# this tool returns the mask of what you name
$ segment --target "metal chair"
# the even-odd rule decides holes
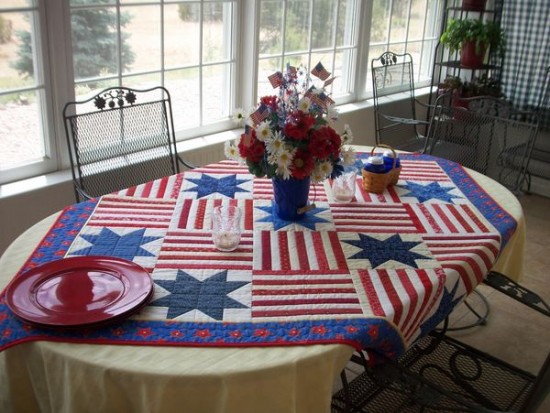
[[[539,132],[541,135],[533,144],[530,154],[526,172],[527,192],[530,192],[532,179],[534,177],[550,180],[550,140],[548,135],[550,132],[550,66],[545,69],[545,84],[541,90],[536,109],[539,123]],[[502,154],[502,163],[516,168],[521,160],[517,155],[524,149],[525,144],[519,144]],[[542,136],[545,132],[546,136]]]
[[[536,112],[516,110],[506,99],[484,96],[463,99],[451,94],[444,94],[437,98],[433,116],[431,120],[424,152],[454,161],[483,174],[490,176],[516,192],[520,191],[526,179],[526,173],[534,143],[537,137],[538,123]]]
[[[535,413],[550,391],[550,353],[546,358],[538,373],[534,375],[442,333],[432,333],[417,342],[397,361],[387,360],[383,363],[370,367],[366,365],[364,371],[333,396],[333,412],[426,412],[437,412],[452,411],[484,413],[509,412]],[[535,293],[524,288],[500,273],[490,272],[485,283],[541,314],[546,323],[550,317],[550,307]],[[364,365],[363,358],[354,354],[353,361]],[[524,354],[528,349],[522,348]]]
[[[402,54],[386,51],[379,57],[371,60],[371,68],[373,87],[375,118],[376,144],[388,144],[398,149],[413,151],[421,150],[424,146],[425,136],[423,132],[429,124],[427,120],[422,120],[417,117],[417,104],[427,109],[429,106],[418,101],[415,96],[413,64],[412,56],[408,53]],[[393,101],[385,96],[400,92],[405,98]],[[405,139],[405,144],[397,144]]]
[[[140,90],[123,87],[112,87],[104,90],[86,100],[68,102],[63,109],[63,114],[67,143],[69,150],[76,201],[80,201],[130,187],[179,172],[181,164],[188,168],[194,168],[191,164],[181,159],[177,154],[170,97],[168,90],[162,87]]]

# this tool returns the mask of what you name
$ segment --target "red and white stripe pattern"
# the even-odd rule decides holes
[[[365,296],[374,316],[385,317],[397,326],[407,340],[411,339],[420,326],[428,317],[441,294],[444,286],[444,275],[441,269],[380,269],[358,270],[358,274],[363,287]]]
[[[414,203],[410,204],[404,204],[414,217],[420,232],[424,233],[443,234],[476,234],[494,232],[493,227],[489,224],[476,213],[471,205],[465,204],[421,203]]]
[[[155,199],[175,199],[178,197],[183,180],[183,173],[173,175],[159,179],[116,192],[117,195],[124,196],[128,196]]]
[[[453,270],[458,273],[465,287],[467,293],[470,293],[481,281],[493,264],[498,256],[501,241],[499,233],[493,233],[491,234],[469,235],[427,235],[423,237],[424,241],[430,250],[435,259],[439,261],[445,270]]]
[[[201,198],[202,199],[185,198],[180,198],[177,203],[170,227],[172,229],[176,229],[211,230],[211,212],[214,207],[222,205],[230,205],[237,206],[242,210],[241,231],[253,230],[253,199]]]
[[[446,174],[436,162],[432,161],[408,160],[401,159],[401,169],[399,179],[404,181],[408,180],[418,182],[426,181],[430,182],[437,181],[445,181],[452,182],[448,175]]]
[[[253,237],[252,232],[243,232],[241,235],[241,240],[237,249],[230,252],[223,252],[219,251],[214,247],[212,239],[212,233],[208,231],[172,230],[167,233],[159,255],[155,268],[158,269],[223,269],[250,270],[252,266]]]
[[[223,174],[239,174],[237,175],[246,174],[252,180],[252,176],[250,173],[246,164],[240,163],[236,161],[230,160],[224,160],[217,163],[207,165],[196,168],[190,171],[200,173]]]
[[[328,274],[317,272],[312,273],[304,272],[296,273],[280,272],[272,274],[260,273],[254,271],[253,276],[252,299],[252,315],[253,319],[286,318],[311,318],[317,316],[325,316],[329,315],[358,317],[364,315],[350,273],[332,273]]]
[[[346,272],[348,268],[340,243],[337,232],[333,231],[257,231],[255,232],[254,249],[254,274],[268,274],[281,273],[290,274],[321,273],[325,274]]]
[[[346,204],[331,204],[331,210],[335,228],[340,232],[345,232],[384,233],[419,233],[423,228],[419,221],[411,210],[410,206],[406,204],[381,204],[350,203]]]
[[[124,227],[147,228],[156,228],[165,229],[169,227],[176,201],[172,199],[153,199],[129,197],[122,197],[115,195],[106,195],[101,198],[87,224],[87,226],[96,227]]]

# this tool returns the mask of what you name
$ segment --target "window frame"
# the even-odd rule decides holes
[[[38,23],[38,44],[35,50],[37,61],[42,66],[41,73],[43,96],[41,109],[47,156],[43,161],[26,164],[24,167],[2,171],[0,178],[0,184],[7,183],[48,173],[64,170],[70,167],[61,111],[65,103],[74,99],[75,80],[73,70],[71,37],[66,34],[71,32],[71,6],[68,0],[33,0]],[[231,97],[228,104],[230,113],[235,108],[251,109],[257,104],[258,88],[260,4],[261,0],[232,0],[233,12],[231,51],[229,72],[231,80],[227,86],[227,92]],[[349,92],[334,99],[337,105],[364,101],[372,98],[372,91],[368,90],[367,75],[370,71],[370,58],[369,54],[373,1],[356,0],[356,12],[354,16],[355,34],[355,54],[349,67]],[[222,121],[176,132],[178,142],[236,129],[234,122],[229,117]],[[123,3],[113,0],[119,9],[128,5],[156,5],[160,7],[178,3],[174,1],[139,1]],[[443,9],[443,0],[435,0],[439,8],[436,22],[440,21]],[[425,30],[422,35],[422,42],[430,41],[434,43],[434,51],[437,39],[426,39]],[[159,70],[164,78],[165,69],[164,63]],[[427,84],[417,83],[415,87],[419,88]],[[130,74],[126,72],[119,80]]]

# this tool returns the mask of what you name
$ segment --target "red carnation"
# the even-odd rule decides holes
[[[273,95],[271,96],[264,96],[260,98],[260,102],[269,107],[273,110],[276,111],[277,109],[277,97]]]
[[[341,144],[341,138],[330,126],[323,126],[312,133],[311,139],[308,148],[312,155],[320,159],[325,159],[332,155],[336,158],[339,157],[339,151]]]
[[[251,134],[242,134],[240,141],[238,145],[240,156],[252,162],[259,162],[262,158],[264,156],[265,148],[264,144],[256,138],[256,133],[254,129],[251,129]]]
[[[289,117],[287,122],[284,127],[283,132],[286,136],[297,140],[301,140],[306,139],[308,135],[308,131],[312,128],[315,123],[315,118],[309,114],[305,113],[301,111],[294,111]]]
[[[303,179],[310,175],[314,167],[313,157],[306,151],[300,149],[296,151],[296,152],[292,161],[291,171],[294,178],[299,179]]]

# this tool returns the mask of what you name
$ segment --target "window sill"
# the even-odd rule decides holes
[[[25,193],[41,189],[45,187],[68,183],[72,180],[70,169],[63,170],[26,179],[7,184],[0,185],[0,199],[4,199]],[[177,149],[179,154],[185,159],[186,152],[194,151],[224,142],[228,140],[234,139],[240,136],[241,130],[236,128],[235,130],[226,131],[219,133],[183,141],[177,143]]]
[[[72,180],[71,171],[67,169],[22,180],[7,184],[0,185],[0,200],[41,189],[45,187],[68,183]],[[225,142],[232,139],[238,138],[242,132],[241,128],[204,136],[177,142],[177,149],[179,154],[185,159],[186,152],[195,151]],[[338,106],[338,111],[341,116],[362,110],[373,108],[373,99],[368,99],[363,101],[345,104]],[[406,93],[398,93],[393,95],[386,96],[382,97],[389,102],[398,101],[408,97]],[[427,97],[430,92],[430,87],[416,89],[415,93],[417,98]]]

